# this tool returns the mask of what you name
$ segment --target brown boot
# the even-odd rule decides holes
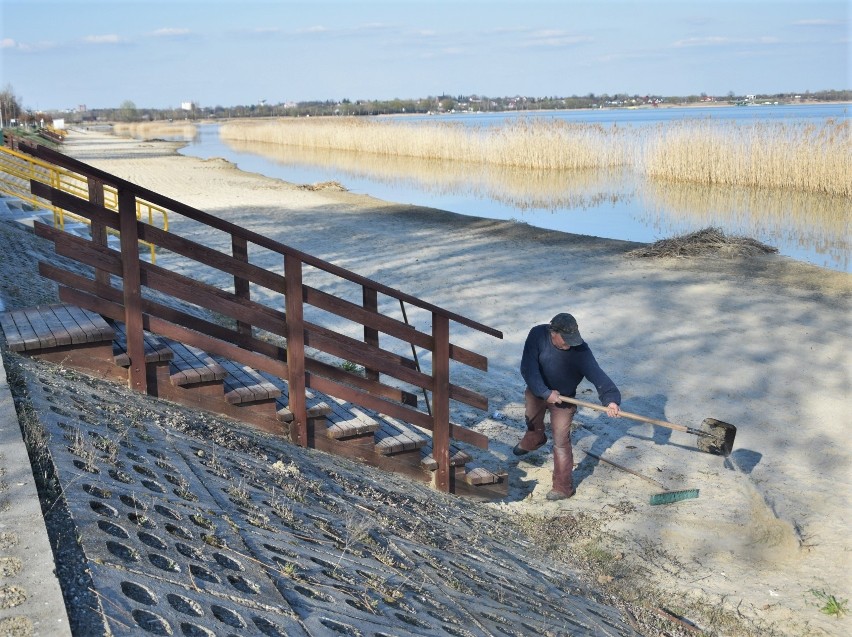
[[[567,493],[555,490],[551,490],[546,496],[547,501],[557,501],[570,498],[574,496],[577,490],[573,489]]]
[[[519,443],[513,449],[513,455],[520,456],[536,450],[548,442],[544,431],[527,431]]]

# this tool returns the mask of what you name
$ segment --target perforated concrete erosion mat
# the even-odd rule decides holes
[[[502,517],[468,500],[440,494],[418,483],[316,451],[304,450],[242,428],[232,422],[187,410],[56,366],[23,359],[22,366],[33,406],[49,436],[49,449],[106,626],[115,635],[297,635],[429,636],[636,635],[619,611],[599,601],[570,571],[541,557]]]

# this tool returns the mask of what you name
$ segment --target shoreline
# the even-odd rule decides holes
[[[489,356],[489,374],[471,378],[489,399],[489,414],[455,408],[453,419],[490,437],[492,461],[510,467],[510,497],[493,508],[521,520],[573,517],[578,535],[572,542],[577,557],[610,556],[594,562],[604,585],[623,595],[641,583],[772,630],[775,635],[829,635],[850,625],[848,619],[833,620],[815,610],[806,595],[817,588],[848,598],[850,508],[847,471],[852,457],[846,435],[852,362],[848,355],[852,277],[774,255],[749,259],[635,260],[624,257],[632,243],[570,234],[377,200],[363,194],[300,190],[297,185],[241,171],[224,162],[177,155],[178,142],[140,142],[95,134],[74,136],[65,151],[83,161],[342,266],[500,329],[506,339],[485,342],[461,333],[457,342]],[[522,384],[516,371],[526,330],[563,310],[575,314],[600,363],[622,389],[625,410],[693,425],[709,415],[739,427],[732,461],[696,452],[691,438],[580,410],[574,440],[578,495],[562,505],[546,502],[552,464],[550,443],[525,459],[514,458],[510,452],[523,430]],[[700,498],[664,507],[647,507],[647,484],[594,459],[585,450],[661,480],[671,489],[700,488]],[[579,396],[595,396],[583,385]]]

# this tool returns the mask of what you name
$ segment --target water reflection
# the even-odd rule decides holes
[[[568,208],[585,209],[598,206],[603,202],[627,201],[634,195],[631,182],[624,170],[601,171],[597,170],[556,171],[526,170],[503,166],[377,155],[340,151],[310,149],[268,144],[222,140],[228,147],[236,152],[260,155],[283,166],[298,167],[308,165],[396,187],[416,189],[436,195],[458,195],[494,201],[519,211],[538,210],[554,212]]]
[[[817,259],[810,259],[813,263],[849,272],[850,265],[849,200],[843,197],[784,190],[669,183],[650,180],[644,182],[639,190],[647,223],[668,234],[679,234],[697,227],[715,226],[723,228],[727,233],[759,238],[775,247],[782,244],[808,250],[822,257],[822,263]]]
[[[298,170],[308,166],[319,172],[366,180],[399,189],[421,191],[435,197],[448,195],[497,203],[517,211],[522,221],[527,210],[561,214],[581,210],[603,213],[603,208],[618,205],[660,237],[689,232],[709,226],[721,227],[727,233],[749,236],[781,248],[781,252],[832,269],[850,271],[849,201],[842,197],[791,191],[669,183],[646,179],[628,170],[534,171],[499,166],[381,156],[222,140],[233,151],[261,156],[283,167]]]

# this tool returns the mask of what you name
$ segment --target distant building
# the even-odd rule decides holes
[[[181,105],[181,110],[188,111],[193,111],[197,109],[199,105],[195,102],[182,102]]]

